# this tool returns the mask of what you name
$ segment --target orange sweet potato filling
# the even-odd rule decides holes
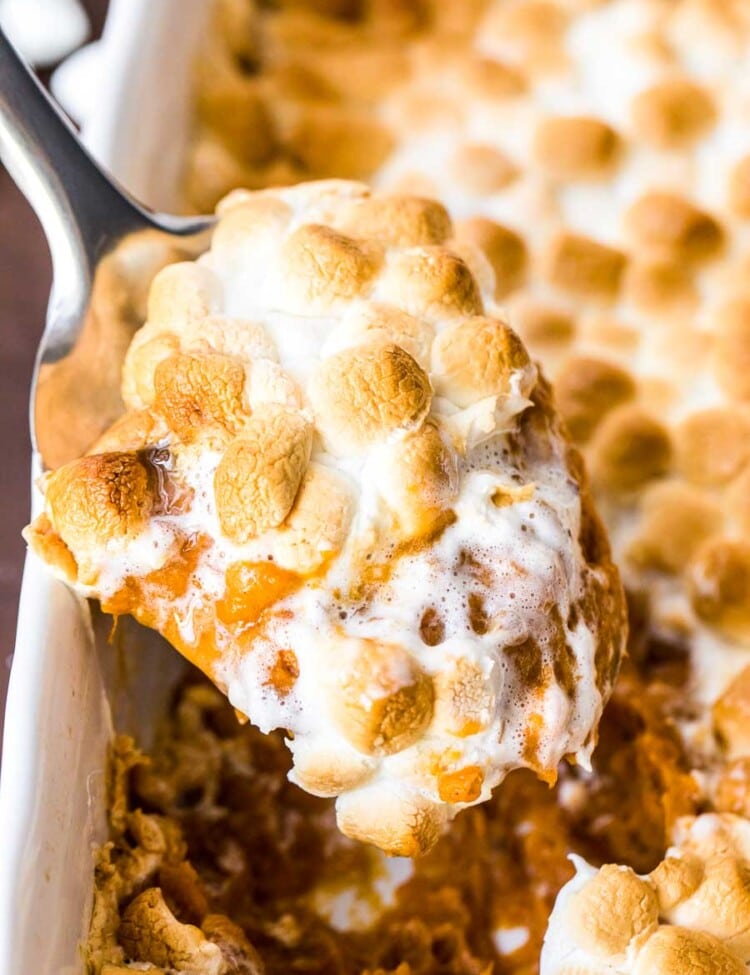
[[[285,570],[268,562],[238,562],[230,565],[226,572],[226,592],[224,598],[217,604],[217,615],[223,623],[255,622],[263,611],[301,586],[304,580],[296,573]]]
[[[264,612],[301,586],[305,580],[300,576],[269,563],[240,562],[231,564],[227,569],[225,596],[214,605],[208,598],[203,605],[192,607],[190,639],[179,627],[173,605],[194,583],[194,575],[199,558],[209,542],[203,539],[190,539],[185,541],[178,555],[161,568],[143,577],[129,576],[123,587],[112,597],[102,602],[102,610],[115,616],[130,614],[143,625],[156,629],[189,661],[211,678],[215,678],[215,669],[225,646],[241,651],[248,649]],[[288,692],[298,674],[292,652],[281,651],[271,675],[274,685],[283,692]]]

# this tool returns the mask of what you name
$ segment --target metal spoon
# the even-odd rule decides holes
[[[182,218],[148,211],[117,186],[84,149],[72,127],[0,29],[0,159],[34,209],[44,229],[52,255],[54,279],[45,327],[37,354],[30,403],[32,441],[44,467],[52,468],[82,455],[123,410],[118,384],[122,360],[134,330],[142,323],[144,296],[151,276],[164,264],[196,254],[206,247],[211,218]]]

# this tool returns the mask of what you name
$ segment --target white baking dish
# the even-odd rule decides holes
[[[76,973],[84,970],[78,947],[88,921],[92,882],[92,846],[104,836],[103,768],[106,746],[113,723],[148,740],[153,717],[160,712],[180,667],[179,658],[151,635],[133,640],[135,625],[125,627],[116,647],[107,646],[107,625],[92,625],[88,606],[48,575],[36,558],[28,557],[25,568],[14,657],[7,706],[0,787],[0,975]],[[205,23],[208,0],[113,0],[97,64],[97,77],[86,82],[97,89],[83,135],[92,150],[139,198],[160,209],[174,208],[188,109],[189,73],[196,42]]]

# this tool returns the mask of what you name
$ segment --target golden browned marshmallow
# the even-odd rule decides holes
[[[436,245],[444,243],[452,232],[451,220],[445,208],[438,202],[418,197],[393,195],[394,196],[367,197],[353,201],[345,208],[336,221],[337,228],[354,237],[365,237],[379,240],[386,244],[400,247]]]
[[[139,334],[128,349],[123,367],[122,380],[122,394],[124,402],[132,408],[142,409],[153,405],[155,395],[154,378],[157,367],[164,361],[180,351],[180,342],[178,336],[171,332],[161,331],[154,334],[150,326],[146,326]]]
[[[330,649],[335,656],[334,670],[335,680],[330,686],[329,707],[333,720],[347,740],[360,752],[370,755],[389,755],[405,749],[420,737],[432,718],[434,702],[434,687],[431,679],[408,652],[399,646],[366,639],[360,640],[350,639]]]
[[[543,272],[546,279],[556,288],[575,297],[591,299],[612,299],[616,297],[627,262],[626,256],[618,249],[605,245],[585,236],[564,231],[556,235],[549,244],[543,262]]]
[[[481,217],[473,217],[456,223],[456,240],[460,243],[469,243],[479,248],[487,258],[495,274],[495,299],[499,301],[524,283],[528,260],[527,249],[522,237],[512,230],[494,221]]]
[[[565,14],[559,5],[548,0],[522,0],[510,5],[503,0],[494,0],[479,27],[479,38],[483,45],[493,49],[497,48],[502,55],[506,55],[525,69],[535,73],[542,73],[560,68],[565,62],[562,41],[566,20]]]
[[[703,866],[698,859],[688,856],[677,857],[668,855],[649,875],[649,879],[655,888],[658,899],[660,913],[664,914],[691,895],[699,886],[703,877]]]
[[[380,343],[397,345],[410,354],[424,370],[429,368],[430,350],[435,333],[433,326],[424,320],[411,315],[394,306],[376,303],[369,303],[354,314],[336,333],[338,345],[346,347],[362,344]]]
[[[146,526],[156,499],[156,487],[153,471],[136,453],[116,452],[84,457],[52,472],[45,478],[44,487],[46,505],[52,525],[83,569],[87,561],[87,553],[95,548],[132,539]]]
[[[223,199],[217,211],[219,219],[213,232],[211,246],[220,263],[232,263],[236,254],[250,253],[250,248],[261,246],[284,232],[291,218],[291,208],[276,196],[256,194],[240,191],[236,191]]]
[[[398,441],[387,449],[391,475],[381,482],[381,493],[392,512],[402,534],[407,537],[416,537],[429,533],[456,497],[459,483],[457,460],[455,453],[442,437],[433,422],[427,422],[417,431]]]
[[[347,751],[340,747],[331,747],[303,739],[294,745],[294,765],[290,778],[311,794],[327,797],[332,797],[363,785],[373,776],[376,766],[373,760],[351,749]]]
[[[533,151],[538,165],[548,174],[556,179],[567,180],[591,179],[608,174],[619,157],[622,144],[617,132],[609,125],[597,118],[582,116],[548,118],[539,125],[535,135]]]
[[[464,113],[464,107],[458,97],[448,98],[441,94],[418,87],[401,90],[390,104],[389,117],[393,127],[402,132],[412,134],[423,131],[428,132],[440,129],[450,131],[459,129]],[[427,177],[417,172],[407,178],[405,185],[398,183],[396,188],[401,192],[434,194],[433,188],[427,188]]]
[[[217,513],[222,530],[232,541],[243,544],[253,536],[280,525],[290,512],[309,461],[312,444],[312,425],[303,417],[271,403],[258,408],[245,424],[241,435],[230,444],[217,467],[214,480]]]
[[[726,483],[738,474],[750,458],[750,415],[737,409],[715,407],[693,413],[679,424],[674,434],[676,467],[687,479],[696,484],[704,486],[718,486]]]
[[[159,331],[172,332],[178,335],[183,327],[218,311],[221,299],[221,285],[217,276],[200,264],[187,262],[169,265],[157,274],[151,285],[147,305],[148,321],[151,326],[159,326]]]
[[[340,830],[349,836],[360,841],[374,844],[391,856],[418,857],[433,847],[443,828],[445,820],[444,807],[417,793],[403,796],[378,788],[375,783],[360,789],[341,795],[337,803],[337,824]]]
[[[282,566],[304,574],[312,573],[340,551],[348,535],[355,507],[353,493],[340,475],[319,464],[311,463],[307,469],[292,509],[273,543],[273,549],[276,560]]]
[[[628,300],[640,311],[648,313],[660,313],[692,307],[698,299],[698,293],[688,266],[681,263],[664,260],[643,259],[631,261],[625,275],[623,285],[624,297]]]
[[[750,667],[745,667],[730,683],[713,707],[713,719],[716,732],[729,757],[734,758],[750,755]]]
[[[745,975],[746,969],[739,957],[723,946],[719,940],[705,933],[671,925],[659,927],[639,953],[633,969],[633,975],[705,975]]]
[[[674,25],[677,29],[676,36],[685,45],[689,46],[696,38],[700,38],[702,44],[708,45],[724,54],[730,55],[744,51],[744,43],[747,39],[750,23],[748,19],[748,9],[743,0],[727,0],[718,4],[713,0],[691,0],[674,13]]]
[[[393,136],[382,124],[360,109],[318,104],[302,104],[291,108],[288,118],[281,120],[282,136],[286,148],[302,165],[307,176],[313,178],[329,178],[360,179],[369,177],[387,157],[393,145]]]
[[[412,315],[424,317],[431,322],[450,317],[458,317],[482,313],[483,305],[478,286],[465,261],[455,253],[443,247],[434,246],[403,251],[394,255],[381,276],[378,287],[381,299],[399,305]]]
[[[458,84],[465,90],[467,97],[474,100],[485,99],[496,102],[522,94],[526,88],[525,79],[520,72],[501,62],[489,58],[469,56],[458,63],[459,73]]]
[[[446,4],[438,0],[428,0],[423,9],[423,17],[426,15],[441,39],[446,38],[453,40],[457,37],[463,38],[471,38],[475,31],[486,6],[486,0],[467,0],[459,5]],[[414,9],[414,3],[406,0],[410,7]]]
[[[488,145],[471,143],[460,146],[456,151],[450,164],[450,172],[453,183],[479,195],[495,193],[509,186],[519,176],[519,168],[506,155],[494,147]]]
[[[323,50],[297,51],[293,61],[285,67],[295,67],[309,83],[301,93],[309,98],[310,89],[314,86],[333,98],[346,99],[352,92],[352,79],[356,78],[356,102],[375,102],[384,98],[388,92],[405,81],[409,72],[409,60],[403,47],[383,38],[379,34],[371,37],[369,44],[339,48],[333,47]]]
[[[750,218],[750,154],[735,164],[729,176],[728,193],[728,202],[730,207],[736,215],[744,219]]]
[[[750,640],[750,544],[744,541],[721,538],[708,540],[697,552],[687,571],[692,604],[697,615],[706,623],[717,628],[731,639],[747,644]]]
[[[576,940],[582,949],[599,958],[622,958],[631,945],[640,946],[655,930],[658,923],[658,900],[653,886],[636,875],[630,868],[605,864],[585,886],[571,896],[566,911],[568,923],[576,933]]]
[[[545,348],[564,346],[572,340],[575,334],[576,327],[574,318],[569,312],[552,304],[524,296],[512,304],[512,320],[518,333],[524,341],[534,349],[538,347]]]
[[[676,906],[671,912],[671,920],[686,927],[698,929],[719,939],[744,959],[750,958],[750,867],[732,856],[718,856],[711,857],[706,864],[702,880],[696,891]]]
[[[358,453],[399,430],[406,431],[417,429],[430,409],[431,391],[428,377],[417,363],[406,351],[395,345],[372,343],[343,351],[322,361],[317,368],[309,384],[308,392],[315,414],[318,427],[327,449],[337,455]]]
[[[443,670],[435,679],[435,723],[458,737],[464,737],[478,733],[488,726],[491,721],[494,697],[490,680],[478,665],[465,659],[460,659]]]
[[[636,537],[628,549],[628,558],[637,565],[672,573],[680,573],[702,543],[722,529],[723,519],[721,508],[705,493],[679,481],[669,481],[655,484],[647,488],[642,497],[642,520]]]
[[[159,888],[151,887],[136,896],[124,910],[118,933],[118,937],[129,959],[161,965],[166,968],[202,972],[218,975],[225,968],[220,947],[207,939],[200,929],[192,925],[179,922],[167,905]]]
[[[636,490],[649,481],[666,473],[671,462],[672,448],[668,433],[662,424],[645,412],[636,404],[625,404],[611,411],[598,426],[591,443],[592,475],[596,485],[602,489],[616,493]]]
[[[212,353],[203,355],[176,354],[162,360],[154,371],[154,411],[161,415],[180,440],[188,445],[202,435],[225,437],[237,432],[246,419],[247,413],[244,400],[244,391],[246,376],[242,363],[237,359]]]
[[[578,334],[583,342],[591,342],[601,348],[605,348],[614,352],[626,355],[633,352],[638,348],[640,337],[638,330],[626,321],[607,311],[584,313],[578,320],[577,327]]]
[[[433,344],[431,373],[437,394],[447,398],[460,407],[466,407],[486,397],[503,395],[509,393],[511,376],[515,372],[525,373],[526,380],[533,383],[528,355],[521,342],[509,326],[499,320],[485,317],[475,317],[439,333]],[[520,389],[521,395],[526,395],[529,389]]]
[[[293,378],[278,363],[265,359],[258,359],[250,362],[246,368],[246,396],[251,410],[255,410],[262,405],[270,403],[280,405],[292,410],[299,410],[302,406],[302,393]]]
[[[636,390],[635,383],[631,375],[623,369],[611,363],[585,356],[573,356],[565,362],[556,378],[555,389],[557,404],[574,440],[580,443],[586,442],[606,413],[618,405],[633,398]]]
[[[244,359],[261,359],[278,360],[278,354],[275,344],[263,326],[251,321],[223,315],[211,315],[204,319],[185,335],[182,336],[181,351],[190,352],[215,352],[225,355],[234,355]]]
[[[372,280],[379,270],[381,255],[373,242],[361,243],[326,226],[315,224],[305,224],[297,229],[284,243],[281,261],[285,284],[284,300],[289,311],[300,314],[321,313],[331,309],[339,299],[350,299],[360,295],[364,296],[370,288]]]
[[[220,74],[209,81],[213,73],[214,65],[206,65],[203,82],[198,84],[197,113],[198,121],[208,129],[221,135],[222,141],[237,156],[249,163],[266,161],[276,148],[276,135],[263,86],[258,79],[245,77],[236,72]]]
[[[146,410],[129,410],[106,431],[95,443],[87,453],[94,455],[122,451],[137,451],[157,444],[168,436],[168,427],[162,418]]]
[[[687,78],[673,78],[658,83],[642,92],[634,99],[631,107],[634,130],[638,138],[665,150],[678,149],[704,135],[716,120],[716,112],[712,98],[704,88]]]
[[[731,398],[745,402],[750,401],[750,298],[741,297],[727,303],[717,313],[717,331],[714,350],[714,369],[717,380]]]
[[[685,261],[698,263],[716,257],[722,248],[724,241],[724,233],[718,222],[709,214],[697,208],[682,196],[664,191],[652,191],[643,195],[630,207],[625,216],[626,229],[632,238],[637,251],[643,250],[651,256],[670,261]]]

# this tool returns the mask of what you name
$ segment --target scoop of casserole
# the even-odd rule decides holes
[[[145,324],[132,341],[123,370],[123,396],[129,410],[86,456],[43,477],[45,512],[25,531],[28,542],[62,577],[113,615],[129,614],[157,630],[206,673],[261,730],[288,729],[294,781],[316,795],[336,796],[340,829],[395,854],[416,855],[428,849],[457,810],[485,799],[509,770],[525,765],[552,783],[561,758],[586,763],[595,744],[597,724],[617,670],[624,637],[624,600],[602,528],[591,507],[581,463],[557,421],[550,392],[517,336],[489,304],[494,273],[478,251],[452,241],[452,223],[441,205],[418,197],[374,195],[360,183],[330,181],[260,192],[235,192],[222,203],[211,249],[196,262],[172,265],[156,276]]]

